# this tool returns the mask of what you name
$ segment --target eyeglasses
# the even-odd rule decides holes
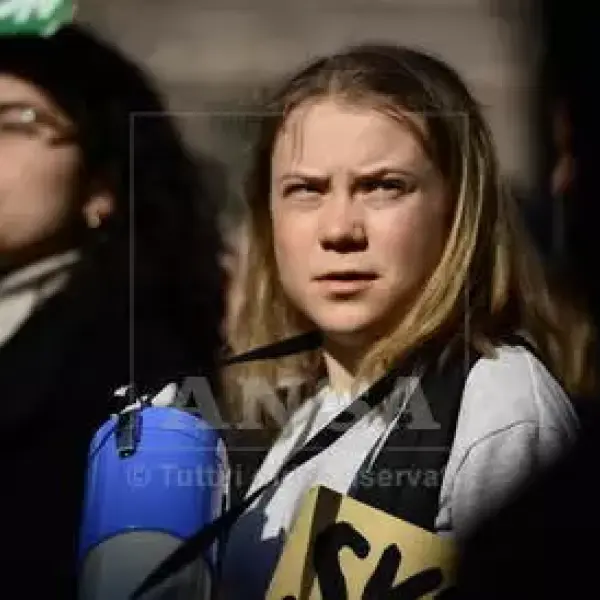
[[[21,140],[41,141],[53,146],[71,143],[77,138],[74,128],[49,112],[25,103],[0,103],[0,141]]]

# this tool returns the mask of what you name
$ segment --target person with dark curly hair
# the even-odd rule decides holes
[[[0,38],[0,398],[0,464],[3,480],[1,499],[2,515],[3,583],[14,585],[22,598],[49,596],[66,599],[75,594],[75,560],[88,446],[96,428],[117,409],[114,391],[125,383],[141,389],[186,373],[214,371],[221,344],[221,325],[224,317],[223,278],[217,206],[209,193],[208,176],[186,148],[156,89],[144,72],[112,46],[81,26],[67,26],[49,38],[21,35]]]

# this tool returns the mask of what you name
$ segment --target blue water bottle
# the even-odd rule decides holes
[[[218,431],[196,415],[179,408],[150,406],[138,406],[110,419],[97,431],[90,446],[79,554],[79,600],[126,600],[145,577],[178,546],[195,532],[222,514],[228,504],[229,474],[225,446]],[[148,599],[175,600],[189,599],[208,600],[214,593],[214,576],[219,560],[219,541],[195,562],[148,594]]]

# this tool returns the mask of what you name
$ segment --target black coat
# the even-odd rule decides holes
[[[0,471],[2,478],[0,505],[3,524],[0,535],[2,587],[6,590],[13,588],[11,596],[22,598],[72,598],[75,592],[75,559],[82,504],[87,450],[94,432],[113,411],[111,396],[116,388],[129,382],[133,364],[135,381],[144,382],[155,376],[195,367],[193,357],[185,352],[160,310],[150,301],[138,303],[135,310],[133,348],[130,343],[131,322],[126,294],[119,299],[97,286],[75,285],[47,301],[0,350]]]

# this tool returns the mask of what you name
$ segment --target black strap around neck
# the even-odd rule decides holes
[[[374,464],[375,471],[407,469],[437,470],[440,478],[438,485],[411,485],[411,480],[399,490],[397,486],[362,488],[355,488],[351,495],[361,501],[429,530],[433,529],[438,506],[441,477],[453,440],[465,382],[470,370],[481,355],[469,347],[467,354],[458,354],[441,363],[441,371],[437,369],[441,355],[439,343],[420,348],[399,364],[394,365],[390,370],[359,396],[338,416],[288,459],[281,469],[272,479],[189,538],[170,555],[144,580],[131,597],[136,600],[209,550],[214,542],[226,534],[238,519],[264,492],[272,487],[286,474],[296,469],[332,445],[365,415],[383,402],[394,390],[399,378],[413,375],[418,364],[426,366],[420,385],[440,428],[435,430],[410,429],[401,418]],[[289,354],[289,347],[301,347],[301,351],[315,348],[321,338],[314,332],[276,344],[275,351],[280,356]],[[273,346],[267,346],[231,359],[228,364],[272,357]],[[511,342],[529,348],[529,344],[516,335]],[[429,447],[436,447],[439,451],[430,453],[425,451]],[[414,398],[414,392],[408,402]]]
[[[208,551],[215,541],[225,535],[237,520],[264,492],[278,483],[283,475],[293,471],[332,445],[365,415],[384,401],[394,389],[398,378],[413,373],[415,366],[423,355],[423,349],[419,352],[415,352],[401,363],[396,365],[359,396],[325,428],[318,432],[307,445],[301,448],[288,459],[281,469],[274,477],[232,508],[189,538],[152,571],[132,595],[132,600],[140,598],[149,591]]]
[[[471,369],[481,355],[468,347],[466,354],[454,353],[440,367],[430,366],[420,379],[419,386],[412,394],[372,465],[365,464],[356,476],[350,495],[357,500],[431,532],[435,532],[435,520],[439,510],[439,497],[444,471],[454,439],[465,383]],[[416,410],[415,402],[422,402],[427,405]]]
[[[465,346],[463,352],[457,349],[435,368],[431,365],[424,373],[419,383],[421,389],[412,395],[372,465],[365,463],[355,478],[350,495],[357,500],[434,533],[444,472],[454,440],[465,385],[472,368],[482,355],[471,346]],[[505,344],[524,348],[541,360],[539,352],[526,338],[516,333],[503,336],[500,341]],[[432,419],[422,424],[418,422],[419,411],[414,410],[415,401],[425,402]],[[440,427],[432,428],[432,423],[437,423]]]
[[[268,345],[259,347],[235,356],[226,357],[221,360],[221,365],[224,366],[261,360],[269,360],[318,349],[322,343],[322,334],[318,331],[312,331],[307,333],[302,334]]]

